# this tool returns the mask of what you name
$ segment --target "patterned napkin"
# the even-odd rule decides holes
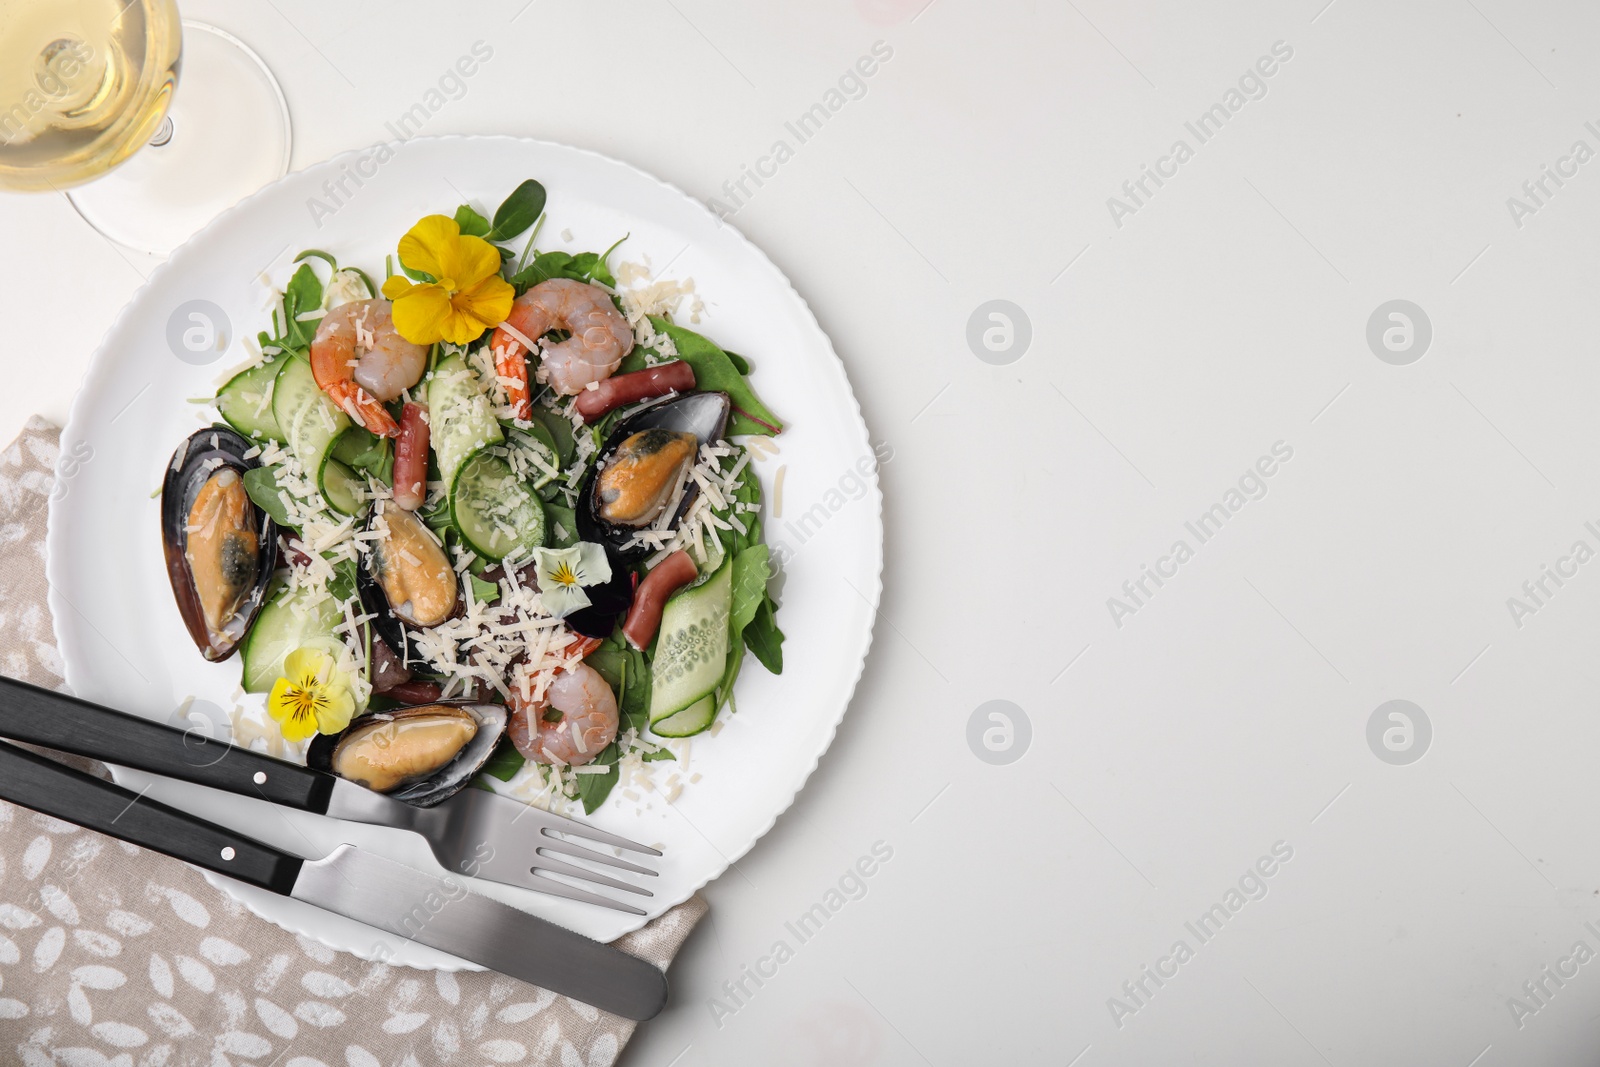
[[[635,1024],[539,988],[489,972],[431,972],[362,961],[258,919],[183,863],[0,801],[0,1062],[35,1067],[221,1067],[249,1064],[289,1067],[420,1067],[433,1064],[553,1064],[598,1067],[615,1063]],[[43,562],[47,501],[55,483],[59,430],[36,417],[0,458],[0,672],[44,687],[64,688],[47,602]],[[698,895],[617,944],[665,969],[708,908]]]

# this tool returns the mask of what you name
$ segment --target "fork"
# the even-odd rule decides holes
[[[578,844],[574,839],[649,856],[662,856],[661,851],[481,788],[466,788],[431,809],[414,806],[321,771],[303,767],[212,738],[196,730],[185,730],[0,676],[0,737],[116,764],[339,819],[409,831],[424,837],[439,864],[447,870],[641,916],[648,912],[594,889],[605,888],[649,899],[654,894],[634,883],[569,861],[575,859],[637,876],[654,877],[658,872],[643,864]]]

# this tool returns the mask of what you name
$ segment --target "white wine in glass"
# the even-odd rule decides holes
[[[63,191],[82,217],[110,239],[135,250],[166,254],[221,210],[286,172],[289,154],[289,119],[281,89],[258,55],[220,29],[181,19],[173,0],[0,0],[0,191]]]
[[[118,165],[151,140],[161,126],[178,77],[182,28],[172,0],[151,0],[127,4],[119,0],[0,0],[0,186],[22,190],[63,189],[98,177]]]

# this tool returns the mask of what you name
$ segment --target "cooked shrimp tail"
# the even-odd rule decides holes
[[[632,348],[635,340],[626,319],[617,311],[609,295],[598,286],[560,277],[536,284],[514,302],[510,314],[490,342],[496,354],[497,372],[503,379],[528,383],[524,340],[535,343],[547,332],[558,329],[571,333],[565,341],[542,344],[542,363],[538,371],[539,381],[550,386],[558,395],[575,396],[591,384],[609,378]]]
[[[374,434],[389,437],[398,436],[399,426],[383,405],[419,382],[426,368],[427,348],[408,341],[394,328],[391,303],[381,298],[344,303],[328,312],[320,322],[310,348],[310,363],[318,386],[357,423]]]

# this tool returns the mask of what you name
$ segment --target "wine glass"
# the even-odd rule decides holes
[[[287,172],[290,147],[288,106],[273,75],[255,53],[223,30],[180,18],[174,0],[0,0],[0,189],[64,192],[82,217],[106,237],[132,249],[165,255],[226,207]],[[184,91],[175,93],[181,65]]]

